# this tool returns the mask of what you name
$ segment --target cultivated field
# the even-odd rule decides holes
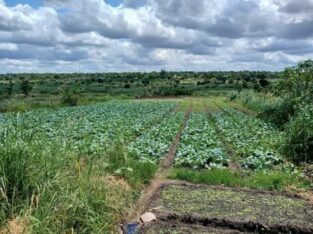
[[[313,208],[310,202],[310,180],[303,176],[299,167],[288,161],[279,149],[286,133],[255,117],[254,112],[238,104],[221,97],[208,98],[180,98],[114,101],[84,106],[36,110],[17,114],[11,113],[3,114],[0,119],[1,191],[1,232],[38,233],[74,232],[79,233],[102,232],[118,232],[119,224],[123,223],[126,230],[127,224],[136,221],[142,213],[149,210],[157,213],[158,221],[154,224],[144,224],[137,226],[143,233],[169,233],[165,230],[181,233],[192,233],[197,230],[201,233],[274,231],[309,233],[313,231]],[[283,191],[289,195],[268,192],[268,190]],[[198,188],[196,184],[220,185],[220,187],[202,185]],[[190,183],[181,183],[181,179]]]

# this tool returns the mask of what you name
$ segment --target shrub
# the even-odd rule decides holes
[[[79,84],[72,85],[70,84],[66,84],[68,85],[63,86],[60,92],[61,98],[61,102],[66,105],[75,106],[79,103],[78,102],[80,96],[82,92],[81,85]]]
[[[25,96],[29,96],[29,94],[32,90],[33,88],[33,84],[32,86],[28,80],[23,80],[21,84],[21,89],[23,93]]]
[[[294,103],[287,99],[278,99],[274,102],[268,102],[264,104],[262,110],[259,114],[259,117],[265,120],[274,124],[278,127],[282,128],[290,119],[293,115],[294,115],[295,111]]]
[[[296,162],[313,162],[313,105],[304,105],[297,113],[295,117],[291,119],[290,123],[286,127],[286,134],[287,138],[283,148],[283,152],[292,160]]]

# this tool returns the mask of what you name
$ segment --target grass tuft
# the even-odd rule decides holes
[[[170,179],[177,179],[186,181],[198,184],[219,185],[224,185],[234,187],[245,187],[257,189],[276,190],[281,191],[290,186],[298,188],[309,188],[310,183],[303,178],[298,175],[293,175],[282,172],[275,171],[263,172],[234,171],[229,169],[217,169],[197,171],[191,170],[184,168],[174,168],[169,176]]]

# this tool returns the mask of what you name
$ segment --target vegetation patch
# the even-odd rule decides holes
[[[210,122],[207,113],[192,113],[183,132],[178,150],[176,155],[175,164],[177,166],[183,166],[193,168],[195,169],[200,168],[222,168],[228,165],[229,160],[225,150],[222,143],[219,139],[217,134],[214,128]]]
[[[296,197],[269,192],[238,189],[233,189],[224,187],[170,185],[164,185],[157,193],[154,200],[150,205],[151,209],[155,208],[160,213],[164,212],[170,214],[174,214],[188,215],[205,218],[208,222],[221,220],[233,223],[250,224],[255,224],[254,227],[258,226],[270,230],[278,230],[278,227],[286,232],[289,230],[300,230],[304,233],[308,233],[313,231],[313,206],[306,201]]]
[[[310,182],[304,178],[299,175],[286,173],[278,171],[257,172],[247,171],[238,171],[227,169],[221,169],[203,170],[199,171],[191,170],[184,168],[174,168],[169,176],[170,179],[175,179],[182,180],[198,184],[219,185],[224,185],[234,187],[245,187],[257,189],[276,190],[281,191],[291,186],[300,189],[305,189],[310,188]]]

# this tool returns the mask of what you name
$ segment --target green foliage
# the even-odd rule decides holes
[[[241,185],[242,181],[240,175],[236,172],[226,169],[217,169],[198,171],[188,169],[184,168],[176,168],[174,169],[173,169],[169,177],[171,179],[178,179],[194,183],[217,185],[221,184],[229,186],[237,186]]]
[[[187,169],[183,168],[177,168],[172,170],[171,175],[170,173],[169,178],[182,180],[195,183],[214,185],[223,185],[235,187],[236,186],[252,188],[258,189],[277,190],[281,191],[282,190],[289,186],[294,186],[298,188],[309,188],[310,185],[309,182],[297,174],[291,175],[291,174],[278,171],[272,171],[262,172],[264,171],[255,172],[241,171],[243,172],[228,170],[230,169],[217,169],[197,171]]]
[[[180,143],[175,160],[175,166],[181,166],[190,167],[195,169],[200,168],[222,168],[228,165],[229,160],[222,143],[219,139],[217,134],[213,126],[209,121],[208,115],[204,113],[192,113],[189,119],[182,135]]]
[[[135,188],[139,188],[143,184],[147,184],[151,179],[154,175],[158,167],[157,165],[149,161],[143,161],[139,160],[137,156],[127,151],[127,148],[123,146],[122,142],[116,143],[114,148],[110,150],[107,154],[108,160],[108,168],[107,166],[108,171],[117,176],[123,177],[131,186]]]
[[[25,96],[29,96],[29,95],[33,88],[33,85],[27,80],[23,80],[21,84],[21,87],[20,87],[22,91]]]
[[[10,79],[10,81],[7,87],[7,94],[10,98],[11,94],[12,96],[14,84]]]
[[[282,171],[271,171],[267,172],[259,171],[261,172],[257,172],[250,174],[248,174],[246,178],[247,187],[258,189],[279,190],[279,191],[283,190],[289,186],[293,186],[299,188],[304,188],[306,189],[310,187],[310,185],[309,181],[308,181],[297,174],[293,174],[286,173]]]
[[[9,219],[19,216],[27,220],[27,227],[31,233],[115,233],[115,224],[122,219],[122,215],[133,200],[138,194],[138,190],[144,183],[148,183],[157,169],[157,165],[147,162],[140,161],[136,155],[132,155],[123,145],[172,110],[175,104],[167,102],[160,103],[146,102],[126,102],[114,101],[96,105],[62,108],[54,110],[49,109],[16,114],[6,114],[0,117],[0,224],[2,225]],[[108,175],[117,179],[124,178],[127,183],[123,186],[111,182],[107,179]]]
[[[61,98],[61,102],[66,105],[72,106],[76,106],[78,103],[79,97],[81,96],[82,90],[81,84],[78,83],[74,85],[68,84],[64,85],[61,90],[60,93]]]
[[[265,120],[274,124],[278,127],[282,129],[286,123],[288,123],[291,117],[294,115],[295,111],[295,107],[294,103],[286,98],[282,99],[278,99],[274,102],[265,102],[263,105],[262,111],[259,113],[259,117]]]
[[[291,119],[290,123],[286,127],[286,141],[283,148],[283,151],[287,157],[296,162],[313,162],[313,106],[304,104],[297,112],[295,116]]]
[[[174,112],[175,113],[168,113],[166,117],[159,123],[151,127],[150,129],[140,136],[128,146],[129,151],[138,156],[138,160],[144,161],[148,161],[154,163],[158,163],[161,158],[168,152],[169,148],[173,141],[181,125],[183,118],[183,113],[179,112],[178,113]]]

